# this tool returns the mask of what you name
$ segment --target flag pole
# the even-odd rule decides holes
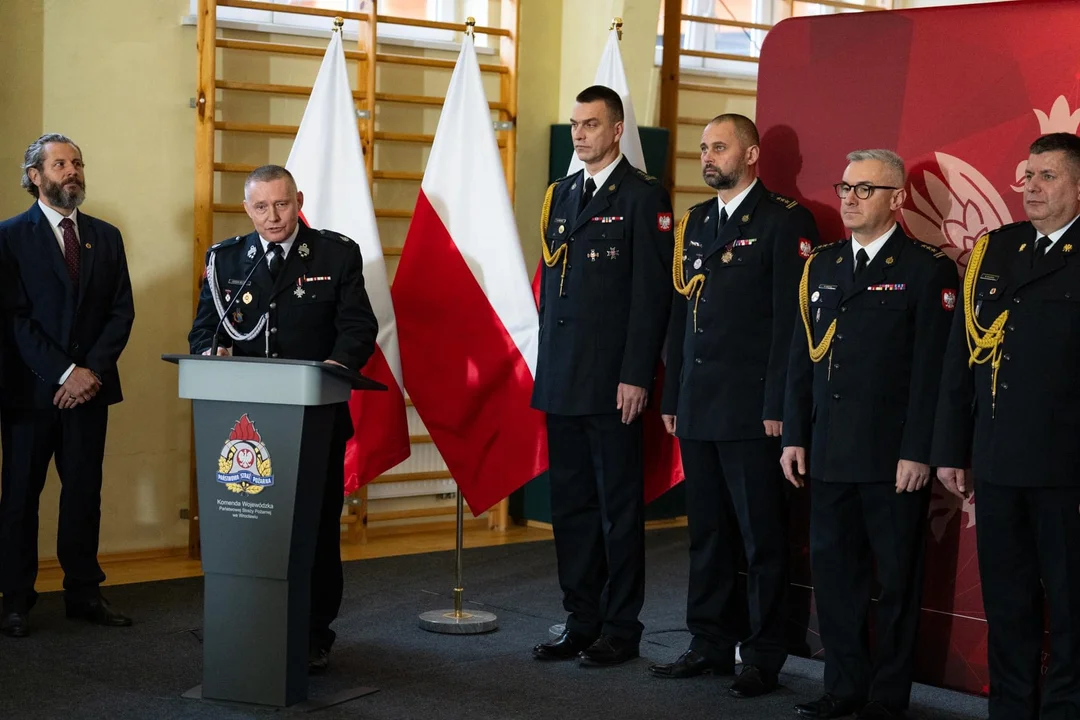
[[[464,611],[463,606],[463,542],[464,500],[459,486],[456,493],[456,532],[454,606],[452,610],[436,610],[423,613],[419,616],[419,628],[432,632],[450,634],[478,634],[492,631],[498,628],[496,614],[479,610]],[[474,42],[475,19],[471,16],[467,18],[464,31],[466,36],[464,42]]]
[[[620,17],[614,17],[610,26],[608,30],[617,30],[618,34],[618,38],[621,42],[622,38],[623,19]]]

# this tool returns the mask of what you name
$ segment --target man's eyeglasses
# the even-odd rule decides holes
[[[842,182],[832,185],[835,191],[837,196],[842,199],[846,197],[850,191],[854,191],[857,198],[864,200],[869,199],[875,190],[897,190],[902,189],[892,186],[884,186],[874,185],[867,183],[861,183],[854,185],[850,185]]]

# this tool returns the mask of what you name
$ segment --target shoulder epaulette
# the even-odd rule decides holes
[[[915,238],[915,245],[933,254],[933,258],[940,258],[949,257],[938,247]]]
[[[783,206],[789,210],[793,209],[800,204],[796,201],[773,192],[769,192],[768,197],[773,201]]]
[[[833,241],[835,242],[815,246],[811,251],[811,255],[817,254],[824,250],[832,248],[847,241],[845,240]]]
[[[217,250],[221,248],[228,247],[234,245],[238,243],[242,240],[242,236],[236,236],[216,243],[210,247],[210,250]]]
[[[659,184],[659,180],[654,176],[648,174],[644,171],[639,169],[640,168],[633,167],[633,169],[637,175],[648,183],[652,185]]]
[[[335,231],[329,230],[322,229],[318,230],[319,234],[329,239],[335,240],[344,244],[350,245],[354,242],[347,237]]]
[[[1023,225],[1029,224],[1029,221],[1019,221],[1017,222],[1009,223],[989,231],[987,234],[994,234]]]

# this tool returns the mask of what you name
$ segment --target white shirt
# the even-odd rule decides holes
[[[46,205],[39,199],[38,204],[49,223],[57,240],[62,257],[64,254],[64,246],[63,231],[59,226],[61,221],[66,217],[60,213]],[[62,375],[57,383],[61,385],[65,382],[76,367],[75,363],[72,363]],[[77,218],[77,209],[73,209],[69,216],[74,224],[74,230],[77,240],[79,237]]]
[[[597,189],[601,188],[623,157],[623,154],[620,152],[617,158],[594,175],[590,175],[587,169],[584,170],[584,179],[592,178],[595,184]],[[582,193],[585,193],[583,188]]]
[[[1080,217],[1080,215],[1061,228],[1045,236],[1049,238],[1051,244],[1046,248],[1045,252],[1048,252],[1056,243],[1069,229]],[[1036,240],[1040,237],[1045,237],[1036,231]]]
[[[298,234],[299,228],[299,221],[289,238],[280,243],[272,243],[259,236],[260,241],[262,245],[264,253],[266,253],[266,261],[269,268],[270,255],[268,251],[272,244],[276,244],[280,245],[283,251],[282,256],[282,262],[286,259],[289,252]]]
[[[725,204],[718,194],[718,203],[720,211],[726,210],[729,221],[734,215],[739,206],[758,182],[756,178],[753,182],[736,196],[729,202]]]
[[[57,240],[62,256],[64,255],[64,245],[63,232],[59,226],[65,216],[43,203],[39,199],[38,204],[49,223]],[[77,209],[73,209],[69,216],[74,224],[74,229],[77,240],[80,239],[78,230]]]
[[[851,246],[853,259],[857,262],[857,254],[860,249],[864,249],[868,255],[867,266],[872,261],[876,255],[896,231],[899,227],[899,224],[894,222],[893,226],[884,234],[880,236],[865,246],[861,245],[858,241],[852,238]]]

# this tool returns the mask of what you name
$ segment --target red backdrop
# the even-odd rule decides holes
[[[840,180],[850,150],[881,147],[896,150],[907,161],[909,198],[900,218],[910,234],[944,249],[963,268],[974,242],[987,230],[1024,218],[1021,179],[1029,143],[1048,131],[1076,133],[1080,119],[1080,2],[1073,0],[1034,0],[1011,3],[792,19],[782,22],[768,34],[760,62],[757,121],[762,137],[761,174],[771,190],[797,198],[814,212],[824,241],[845,235],[831,185]],[[986,630],[976,558],[974,505],[955,501],[935,484],[928,526],[926,587],[917,663],[917,680],[974,692],[987,692]],[[806,534],[806,497],[797,499],[792,635],[806,640],[803,650],[810,655],[822,652],[815,630]]]

